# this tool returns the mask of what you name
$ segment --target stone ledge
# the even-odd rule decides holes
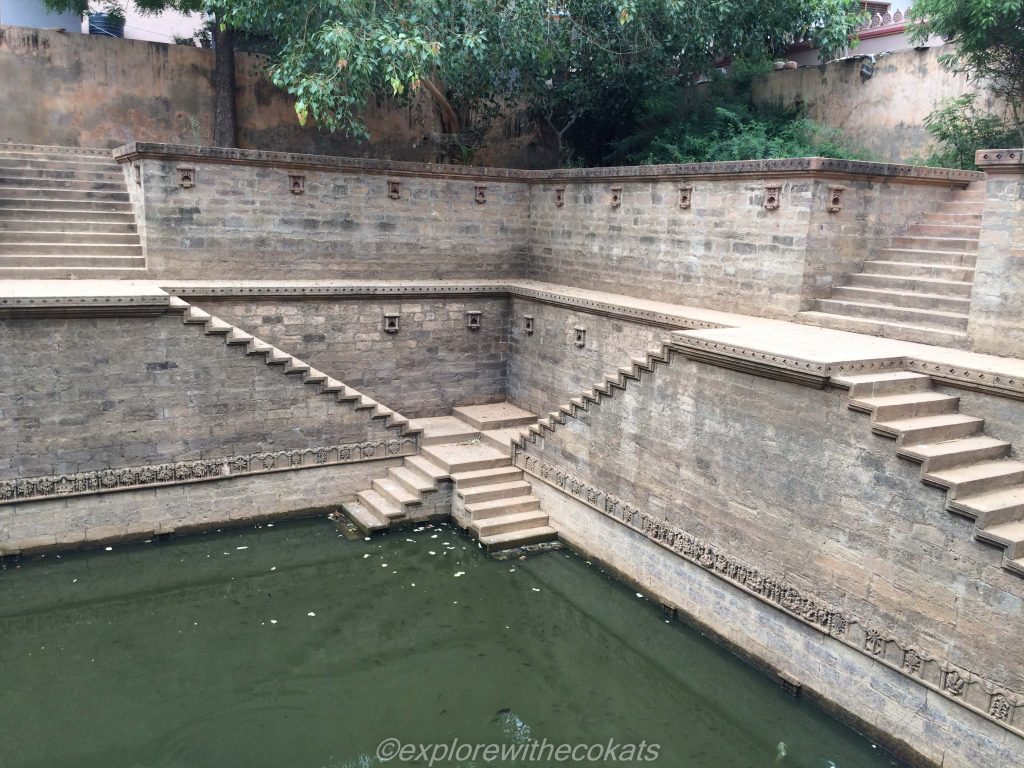
[[[113,150],[113,158],[123,163],[146,159],[299,168],[328,171],[434,177],[457,179],[481,179],[525,183],[539,183],[560,181],[597,182],[612,180],[633,181],[670,181],[686,179],[728,179],[765,176],[843,178],[877,181],[965,186],[985,178],[983,173],[951,169],[815,157],[661,165],[541,170],[525,170],[407,162],[210,147],[135,142]]]
[[[977,150],[974,163],[984,170],[991,172],[1004,173],[1017,173],[1024,174],[1024,149],[989,149]]]

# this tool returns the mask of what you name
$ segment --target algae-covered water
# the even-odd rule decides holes
[[[568,551],[554,551],[511,562],[490,559],[462,534],[446,526],[349,542],[326,521],[312,520],[23,562],[0,571],[0,763],[4,768],[37,767],[311,768],[427,765],[456,766],[652,765],[667,768],[855,768],[896,765],[891,758],[804,701],[794,699],[761,675],[679,622],[667,623],[659,608]]]

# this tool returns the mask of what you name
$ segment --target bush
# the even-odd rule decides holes
[[[940,146],[925,159],[924,163],[931,166],[966,169],[976,169],[974,162],[976,151],[980,149],[1015,146],[1019,138],[1017,131],[1012,125],[996,116],[978,111],[975,102],[976,94],[969,94],[961,97],[945,100],[925,118],[924,124],[929,133],[940,142]]]

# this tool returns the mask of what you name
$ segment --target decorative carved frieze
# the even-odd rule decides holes
[[[192,188],[195,184],[195,168],[191,167],[177,167],[178,186],[184,188]]]
[[[319,447],[237,455],[100,470],[81,473],[34,477],[0,481],[0,503],[32,501],[69,496],[127,490],[189,482],[204,481],[269,472],[357,462],[410,455],[417,451],[418,445],[414,436],[383,440]]]
[[[288,176],[289,180],[289,190],[292,194],[299,195],[304,194],[304,188],[305,176],[300,174],[291,174]]]
[[[594,486],[559,467],[524,452],[520,446],[514,445],[514,464],[525,472],[746,592],[825,634],[1017,734],[1024,735],[1024,695],[1007,689],[984,676],[950,663],[904,641],[891,631],[867,624],[863,618],[846,613],[787,581],[784,576],[772,576],[735,558],[729,553],[679,528],[668,520],[649,514],[638,505]]]

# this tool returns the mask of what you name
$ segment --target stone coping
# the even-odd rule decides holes
[[[0,151],[31,152],[73,156],[96,157],[112,159],[111,150],[99,148],[79,147],[56,145],[41,145],[6,142],[0,144]]]
[[[1024,174],[1024,149],[1014,148],[1010,149],[985,149],[976,151],[975,162],[980,168],[994,172],[1003,173],[1019,173]]]
[[[160,313],[166,310],[170,301],[170,295],[153,282],[133,280],[0,280],[0,316],[16,316],[28,314],[143,314],[147,311]]]
[[[815,157],[661,165],[539,170],[528,170],[450,165],[290,153],[242,149],[135,142],[113,150],[113,156],[119,163],[145,159],[283,167],[326,171],[368,173],[402,176],[420,176],[527,183],[633,181],[667,181],[689,179],[725,179],[749,177],[804,177],[851,178],[864,180],[964,186],[984,178],[983,173],[951,169]]]

